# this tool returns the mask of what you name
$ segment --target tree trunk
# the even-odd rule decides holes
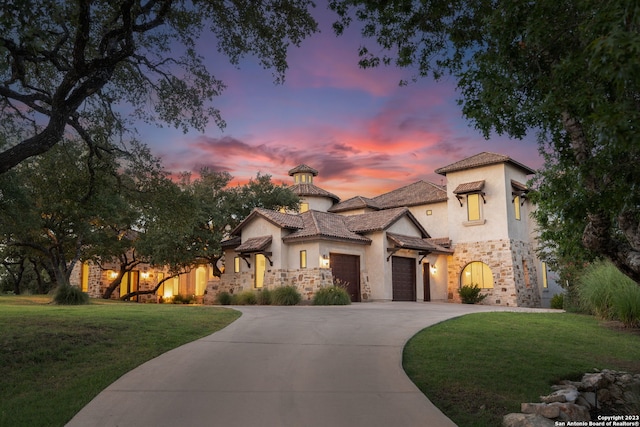
[[[131,292],[120,297],[121,300],[128,300],[135,296],[144,295],[155,294],[162,284],[164,283],[168,280],[178,276],[183,273],[179,273],[164,278],[164,279],[157,283],[157,285],[152,289],[146,290],[140,291],[142,290]]]
[[[638,211],[625,210],[618,215],[615,222],[611,215],[603,210],[586,212],[586,224],[582,238],[582,243],[584,247],[606,257],[619,269],[626,275],[640,284],[640,224]],[[590,144],[581,123],[565,112],[562,116],[563,125],[569,136],[576,164],[580,169],[585,187],[594,197],[607,191],[601,178],[598,177],[588,165],[591,155]]]
[[[126,268],[121,267],[116,278],[112,281],[106,289],[102,296],[103,299],[110,299],[113,293],[118,286],[120,286],[122,280],[126,272]]]

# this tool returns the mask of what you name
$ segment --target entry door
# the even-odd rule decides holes
[[[424,301],[431,301],[430,290],[430,264],[428,263],[424,263],[423,266],[423,279],[424,297]]]
[[[412,258],[400,257],[394,256],[392,259],[392,275],[393,301],[416,301],[416,260]]]
[[[352,302],[360,302],[360,257],[355,255],[336,254],[332,253],[330,255],[330,265],[334,279],[339,279],[347,284],[347,292],[349,293]]]

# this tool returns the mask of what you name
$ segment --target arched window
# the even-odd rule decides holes
[[[466,265],[461,274],[460,281],[460,287],[467,285],[471,286],[476,285],[480,288],[487,289],[494,287],[493,276],[492,272],[488,265],[483,262],[475,261]]]

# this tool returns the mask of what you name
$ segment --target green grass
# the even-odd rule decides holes
[[[409,376],[428,398],[460,427],[501,425],[502,417],[508,413],[519,412],[521,402],[539,402],[539,396],[549,394],[551,385],[562,379],[578,379],[586,372],[592,372],[594,368],[609,368],[638,373],[640,369],[640,335],[635,331],[610,329],[591,316],[571,314],[497,313],[480,313],[453,319],[423,330],[410,340],[404,350],[403,366]]]
[[[139,304],[92,300],[90,305],[78,306],[61,306],[50,304],[50,297],[1,296],[0,302],[0,425],[13,427],[62,426],[97,394],[122,375],[137,366],[169,350],[222,329],[240,316],[238,312],[221,308],[164,304]]]

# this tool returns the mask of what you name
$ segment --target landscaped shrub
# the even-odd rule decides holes
[[[68,285],[62,285],[57,288],[54,297],[54,303],[61,305],[80,305],[89,303],[89,297],[87,293],[81,291],[79,287]]]
[[[561,294],[555,294],[551,299],[550,304],[550,308],[555,309],[563,309],[564,307],[564,294],[559,293]]]
[[[613,298],[613,311],[616,318],[628,327],[640,327],[640,287],[633,282],[629,283],[628,282],[623,285],[621,289],[616,292]]]
[[[217,295],[217,300],[218,304],[223,305],[230,305],[232,302],[232,295],[225,291],[222,292]]]
[[[615,314],[613,308],[613,298],[616,292],[620,290],[622,283],[626,280],[630,280],[617,269],[613,264],[606,262],[596,262],[588,267],[578,280],[578,293],[581,307],[587,312],[595,315],[601,318],[610,320],[615,318]]]
[[[329,286],[323,288],[316,292],[313,298],[312,303],[314,305],[347,305],[351,304],[351,300],[349,295],[346,290],[342,287],[338,286]]]
[[[257,301],[257,305],[270,305],[272,302],[272,293],[268,288],[264,288],[256,292]]]
[[[471,286],[469,285],[464,285],[458,290],[462,303],[469,304],[474,304],[482,302],[486,297],[488,295],[480,295],[481,289],[475,284]]]
[[[586,311],[604,319],[621,321],[627,326],[634,326],[640,324],[640,287],[631,279],[622,273],[610,262],[597,262],[590,266],[579,279],[578,290],[581,305]]]
[[[180,294],[178,294],[173,296],[172,303],[177,304],[194,304],[195,302],[195,295],[188,296],[184,296]]]
[[[277,305],[296,305],[300,302],[302,298],[300,294],[295,287],[291,286],[276,287],[272,292],[272,304]]]
[[[250,290],[246,290],[232,296],[232,305],[256,305],[258,301],[255,293]]]

